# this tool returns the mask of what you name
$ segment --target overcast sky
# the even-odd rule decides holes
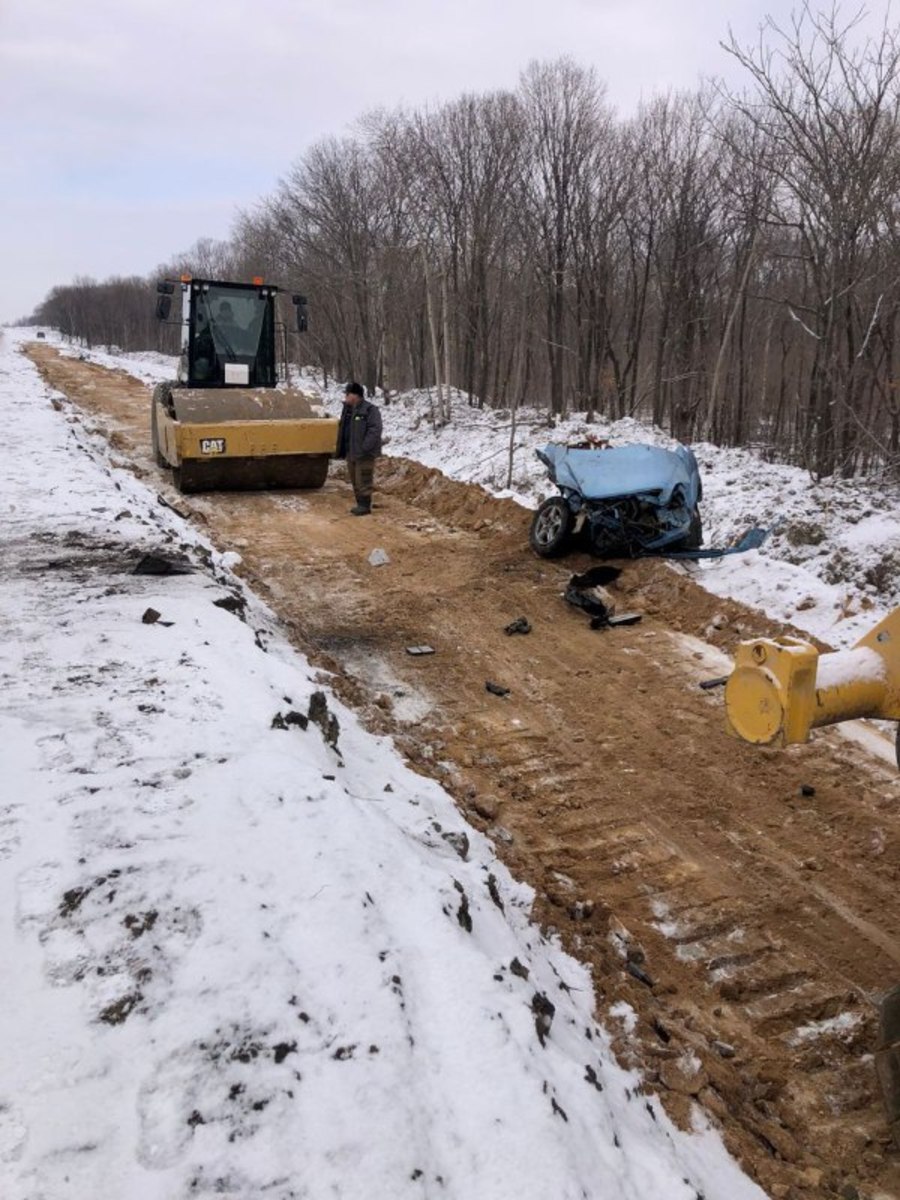
[[[767,12],[783,20],[791,13],[789,0],[483,0],[155,0],[0,0],[0,322],[28,314],[54,284],[68,283],[77,275],[145,274],[201,237],[226,237],[237,210],[269,194],[294,160],[322,135],[343,133],[355,118],[375,106],[419,105],[474,91],[513,86],[529,60],[570,55],[606,80],[609,98],[622,113],[633,111],[640,99],[673,87],[692,87],[704,76],[737,74],[719,44],[731,27],[741,42],[753,41]],[[869,9],[884,18],[884,0]]]

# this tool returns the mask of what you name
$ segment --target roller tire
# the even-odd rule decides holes
[[[155,464],[160,467],[168,467],[169,464],[162,454],[160,449],[158,427],[157,406],[160,402],[165,406],[171,395],[171,385],[164,383],[159,383],[154,388],[151,399],[151,434],[152,454]]]
[[[879,1009],[879,1037],[874,1056],[875,1071],[895,1145],[900,1145],[900,1070],[900,987],[894,987],[881,998]]]
[[[330,455],[310,455],[309,460],[307,480],[302,486],[309,489],[319,489],[324,486],[327,479],[330,459]]]
[[[186,495],[197,493],[208,489],[208,484],[204,477],[205,473],[202,468],[198,468],[195,464],[188,462],[172,468],[173,483],[179,492]]]
[[[238,458],[206,460],[187,459],[173,469],[173,478],[176,488],[184,494],[232,490],[307,489],[320,489],[326,481],[330,459],[328,455],[308,455],[307,454],[254,459]]]

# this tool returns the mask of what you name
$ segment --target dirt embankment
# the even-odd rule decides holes
[[[638,1064],[681,1122],[695,1100],[720,1123],[729,1146],[772,1196],[900,1196],[900,1159],[891,1145],[874,1081],[875,997],[899,980],[900,787],[895,773],[834,731],[787,752],[753,749],[725,735],[721,691],[702,691],[699,681],[721,673],[713,649],[729,650],[740,637],[784,631],[760,615],[709,595],[684,571],[659,562],[624,563],[613,589],[620,607],[644,613],[637,625],[598,632],[560,597],[570,573],[593,565],[581,555],[558,564],[539,561],[527,549],[528,513],[403,459],[379,466],[377,507],[370,519],[351,519],[349,488],[337,472],[320,492],[178,497],[149,459],[148,391],[132,379],[56,355],[42,345],[31,352],[49,382],[91,414],[134,469],[203,526],[219,545],[242,554],[242,573],[278,612],[303,652],[336,673],[334,684],[375,730],[391,733],[417,768],[442,780],[475,825],[490,831],[511,869],[537,889],[536,916],[594,969],[599,1017],[616,1030],[608,1007],[625,999],[638,1014],[636,1029],[615,1040],[623,1062]],[[533,626],[528,636],[504,634],[504,626],[523,615]],[[385,549],[391,562],[375,568],[367,561],[372,548]],[[433,646],[434,655],[411,657],[407,646]],[[488,680],[510,690],[504,697],[485,690]]]

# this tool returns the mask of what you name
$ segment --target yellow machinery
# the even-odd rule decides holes
[[[175,485],[183,492],[252,487],[320,488],[325,482],[330,457],[336,450],[338,420],[326,417],[300,390],[277,387],[275,298],[280,289],[255,278],[251,284],[211,281],[183,276],[180,282],[182,293],[182,345],[177,380],[156,385],[151,402],[151,441],[156,464],[172,468]],[[176,284],[168,280],[158,284],[157,318],[168,320]],[[306,330],[306,302],[303,296],[293,295],[299,332]]]
[[[746,742],[782,745],[805,742],[813,728],[863,717],[900,721],[900,609],[895,609],[850,650],[821,653],[813,646],[796,638],[760,639],[738,645],[734,665],[725,687],[726,711],[731,730]],[[876,1073],[895,1144],[900,1148],[900,985],[883,995],[879,1003],[880,1033],[874,1056]],[[897,759],[900,767],[900,728],[898,724]]]
[[[813,728],[862,717],[900,721],[900,609],[896,609],[850,650],[821,653],[810,644],[797,638],[759,639],[738,645],[733,670],[725,685],[726,713],[732,732],[751,743],[784,745],[805,742]]]

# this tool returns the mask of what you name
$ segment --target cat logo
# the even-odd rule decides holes
[[[200,438],[200,453],[206,455],[211,455],[224,454],[226,447],[226,440],[223,438]]]

